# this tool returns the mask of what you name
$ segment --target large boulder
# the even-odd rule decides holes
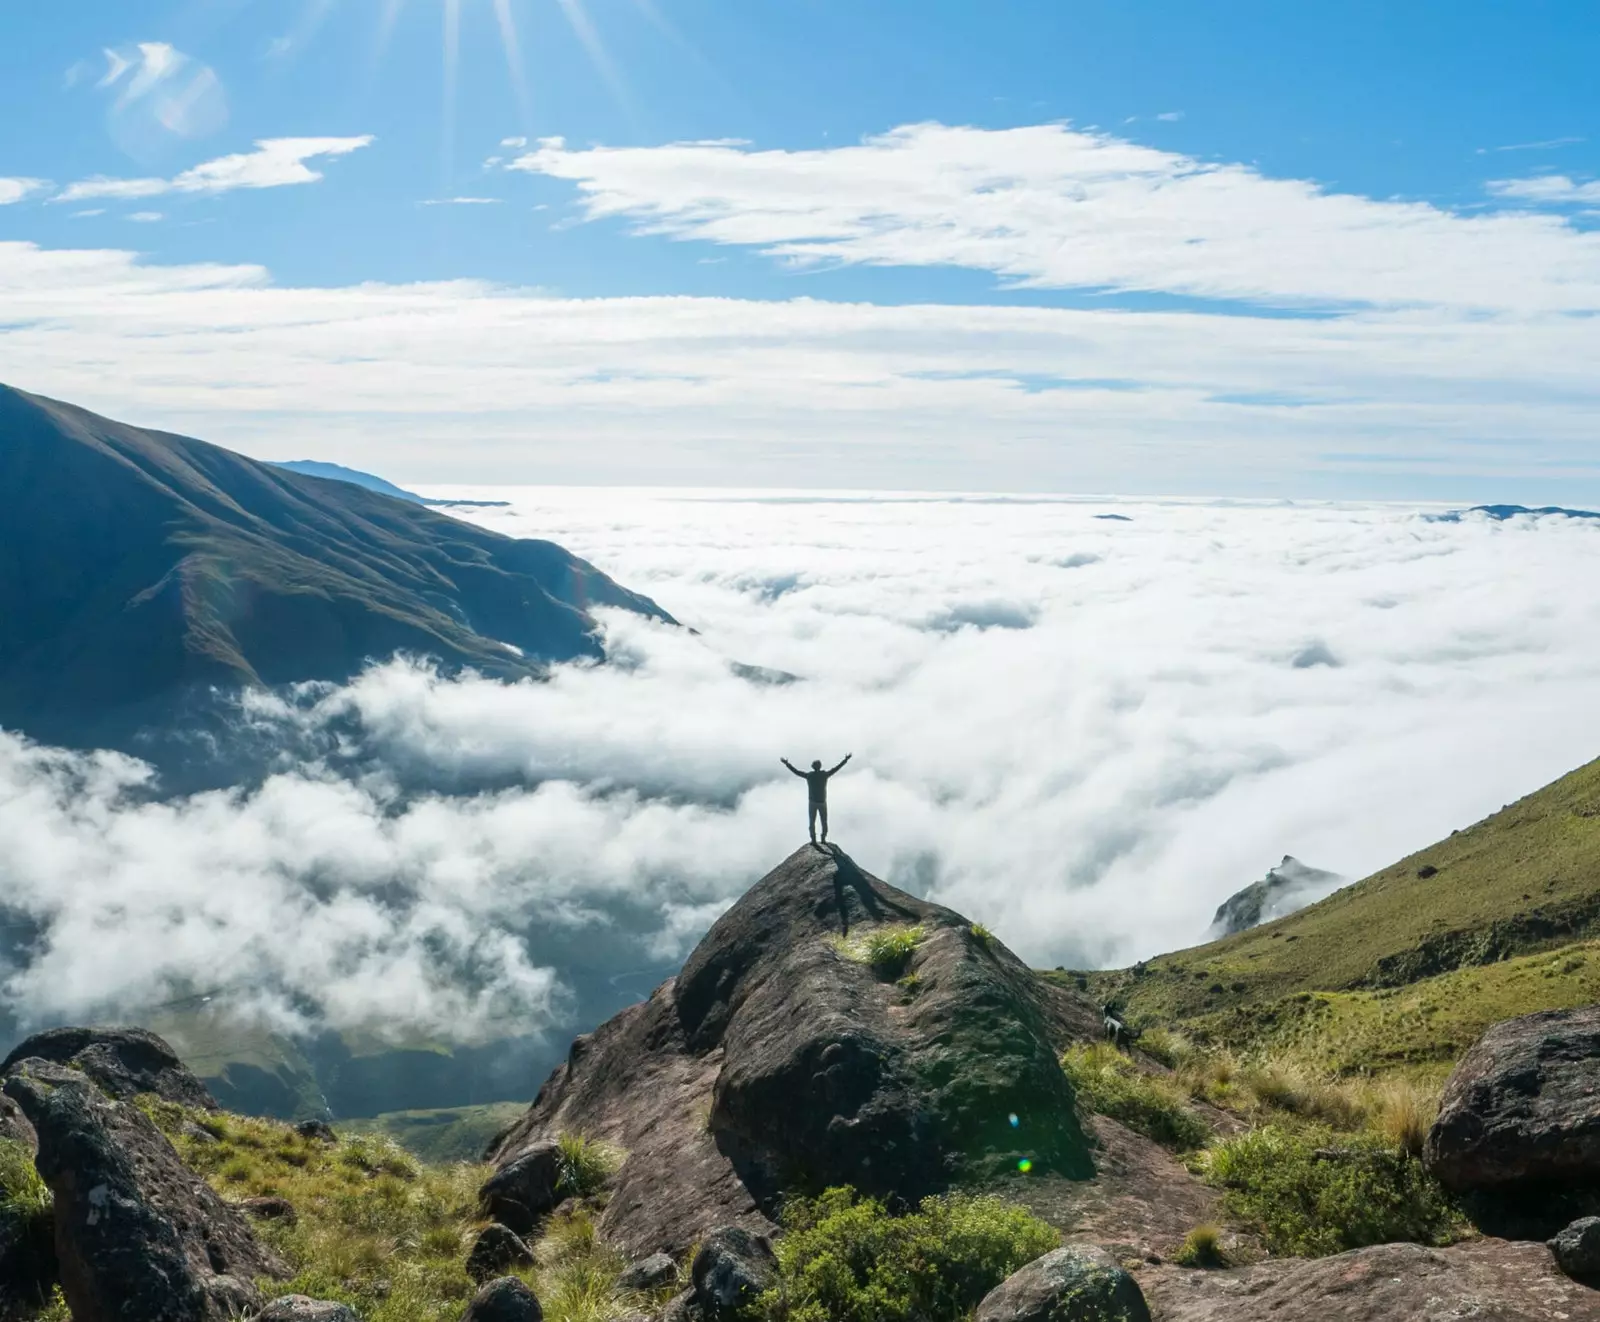
[[[499,1223],[491,1223],[478,1234],[466,1260],[467,1274],[478,1283],[503,1275],[509,1268],[532,1265],[534,1260],[532,1252],[524,1240],[507,1226]]]
[[[1428,1136],[1423,1157],[1429,1169],[1448,1187],[1459,1192],[1554,1186],[1600,1186],[1600,1004],[1579,1009],[1533,1014],[1495,1024],[1462,1058],[1444,1086],[1438,1117]]]
[[[37,1169],[53,1194],[54,1235],[62,1287],[75,1322],[220,1322],[260,1303],[253,1280],[286,1274],[281,1263],[257,1242],[244,1217],[186,1168],[169,1142],[135,1104],[111,1100],[84,1074],[43,1059],[14,1063],[4,1085],[5,1093],[19,1103],[38,1135]]]
[[[95,1083],[103,1093],[119,1101],[143,1094],[154,1094],[182,1106],[217,1111],[217,1103],[200,1079],[186,1067],[173,1049],[158,1035],[139,1028],[62,1027],[33,1035],[22,1042],[0,1064],[0,1075],[9,1074],[20,1062],[31,1059],[45,1060],[80,1071]]]
[[[1099,1029],[1085,999],[1045,984],[1002,945],[948,909],[910,896],[863,872],[841,850],[805,846],[760,881],[714,925],[675,979],[574,1044],[568,1060],[550,1076],[527,1115],[500,1138],[489,1157],[507,1169],[534,1143],[567,1131],[610,1142],[628,1153],[600,1229],[632,1255],[685,1250],[709,1228],[724,1224],[769,1231],[779,1192],[796,1184],[841,1184],[913,1200],[969,1177],[987,1177],[1027,1159],[1035,1171],[1089,1176],[1089,1149],[1057,1051],[1064,1037]],[[911,928],[921,936],[905,959],[873,965],[865,958],[865,939]]]
[[[530,1233],[538,1222],[552,1211],[560,1200],[558,1188],[560,1182],[561,1154],[557,1142],[546,1140],[531,1143],[502,1160],[495,1171],[480,1188],[480,1203],[485,1214],[522,1236]]]
[[[472,1299],[462,1315],[461,1322],[543,1322],[542,1308],[534,1292],[522,1281],[513,1277],[503,1277],[485,1284]]]
[[[764,1292],[777,1282],[778,1264],[770,1239],[738,1226],[715,1228],[703,1239],[691,1264],[690,1272],[695,1302],[707,1316],[737,1315],[751,1308]]]
[[[974,1315],[974,1322],[1150,1322],[1151,1314],[1137,1283],[1107,1252],[1095,1246],[1070,1246],[1053,1251],[1025,1265],[984,1297]]]
[[[1547,1242],[1561,1270],[1570,1277],[1585,1279],[1600,1278],[1600,1216],[1589,1216],[1572,1222]]]

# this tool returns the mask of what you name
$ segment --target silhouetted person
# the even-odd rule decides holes
[[[826,843],[828,830],[827,785],[830,778],[839,771],[850,761],[853,754],[849,754],[831,769],[823,770],[820,760],[814,760],[809,771],[801,771],[785,758],[780,758],[784,766],[797,776],[804,778],[808,782],[809,801],[808,830],[812,844],[818,843],[818,825],[820,821],[822,843]]]

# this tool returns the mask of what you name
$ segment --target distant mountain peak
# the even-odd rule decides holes
[[[505,501],[450,500],[427,498],[394,484],[379,476],[332,462],[313,460],[294,460],[290,461],[271,461],[271,466],[313,477],[352,484],[390,497],[425,506],[505,507],[510,503]]]
[[[1213,931],[1220,936],[1231,935],[1287,915],[1321,898],[1339,886],[1344,880],[1339,874],[1308,866],[1287,853],[1278,865],[1269,869],[1265,877],[1230,896],[1217,910],[1213,920]]]

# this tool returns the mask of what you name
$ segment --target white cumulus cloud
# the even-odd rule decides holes
[[[307,162],[347,155],[372,143],[372,135],[350,137],[282,138],[256,141],[254,151],[231,154],[197,165],[171,179],[153,178],[120,179],[97,177],[70,184],[53,200],[65,202],[102,198],[143,198],[171,193],[216,194],[242,189],[260,189],[314,183],[325,177]]]
[[[14,204],[34,195],[48,187],[46,182],[38,179],[22,177],[0,177],[0,206]]]

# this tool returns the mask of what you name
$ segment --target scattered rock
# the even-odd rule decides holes
[[[186,1137],[197,1142],[214,1144],[219,1141],[219,1136],[206,1127],[186,1119],[180,1127],[180,1132]]]
[[[1457,1192],[1559,1184],[1575,1186],[1600,1184],[1600,1057],[1600,1004],[1577,1009],[1533,1014],[1495,1024],[1461,1059],[1445,1084],[1438,1117],[1425,1144],[1424,1161],[1437,1178]]]
[[[776,1282],[778,1266],[770,1240],[738,1225],[714,1228],[703,1239],[690,1267],[695,1302],[713,1317],[722,1312],[736,1312],[747,1307]]]
[[[1069,1246],[1051,1252],[1023,1267],[983,1298],[974,1315],[974,1322],[1150,1322],[1151,1315],[1137,1283],[1104,1249],[1087,1246]]]
[[[216,1111],[219,1107],[209,1091],[162,1038],[146,1030],[134,1028],[62,1027],[33,1035],[16,1047],[0,1064],[0,1075],[7,1075],[23,1060],[40,1059],[80,1071],[112,1099],[125,1100],[147,1092],[186,1107]]]
[[[461,1322],[542,1322],[543,1316],[541,1305],[531,1289],[515,1277],[502,1277],[483,1286],[473,1298],[462,1315]]]
[[[560,1148],[554,1141],[542,1141],[528,1145],[500,1164],[497,1170],[480,1188],[480,1202],[486,1214],[520,1234],[530,1233],[540,1219],[549,1214],[557,1204],[560,1167]]]
[[[616,1285],[617,1291],[647,1291],[659,1289],[674,1282],[677,1274],[677,1267],[673,1258],[665,1252],[659,1252],[631,1263],[618,1278]]]
[[[239,1208],[253,1219],[268,1221],[281,1221],[291,1226],[298,1224],[298,1215],[293,1205],[288,1199],[278,1196],[260,1196],[246,1199],[238,1204]]]
[[[467,1273],[476,1281],[482,1282],[490,1278],[502,1275],[511,1267],[529,1265],[534,1261],[533,1254],[524,1240],[508,1227],[499,1223],[492,1223],[479,1234],[470,1251],[466,1263]]]
[[[1585,1279],[1600,1277],[1600,1216],[1589,1216],[1573,1222],[1547,1242],[1562,1271],[1570,1277]]]
[[[302,1295],[291,1295],[281,1297],[267,1304],[253,1322],[359,1322],[358,1315],[348,1306],[340,1303],[318,1300]]]
[[[1100,1033],[1100,1018],[1076,991],[1047,985],[997,941],[978,942],[961,915],[906,894],[863,872],[842,851],[804,846],[756,885],[716,923],[673,981],[574,1043],[567,1062],[554,1072],[524,1118],[503,1136],[490,1155],[505,1171],[534,1143],[567,1131],[610,1142],[627,1152],[599,1227],[606,1239],[633,1255],[686,1251],[710,1227],[733,1224],[768,1232],[786,1173],[801,1168],[819,1184],[845,1184],[914,1201],[964,1178],[989,1178],[1027,1158],[1034,1170],[1083,1177],[1093,1172],[1088,1142],[1078,1124],[1072,1088],[1059,1066],[1057,1042]],[[842,944],[893,927],[922,929],[905,971],[918,974],[911,998]]]
[[[54,1233],[62,1288],[76,1322],[214,1322],[260,1304],[251,1280],[285,1274],[282,1264],[256,1241],[245,1219],[185,1167],[168,1141],[137,1106],[108,1099],[85,1074],[48,1061],[31,1059],[12,1065],[4,1092],[18,1102],[39,1135],[37,1168],[53,1194]]]
[[[309,1119],[301,1121],[294,1125],[294,1131],[303,1138],[332,1144],[337,1142],[337,1135],[329,1123],[321,1119]]]

